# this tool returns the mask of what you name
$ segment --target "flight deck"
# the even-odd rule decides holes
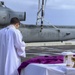
[[[26,58],[23,58],[22,61],[24,61],[31,58],[38,56],[45,56],[54,55],[58,55],[62,52],[66,51],[70,51],[75,52],[75,45],[58,45],[56,46],[27,46],[26,49]]]

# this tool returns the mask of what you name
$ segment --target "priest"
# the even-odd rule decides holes
[[[15,17],[11,19],[10,24],[10,25],[0,30],[0,75],[18,75],[17,67],[18,68],[20,66],[21,62],[21,57],[26,57],[25,49],[26,45],[25,44],[23,40],[22,42],[22,37],[23,39],[21,32],[18,30],[20,22],[18,18]]]

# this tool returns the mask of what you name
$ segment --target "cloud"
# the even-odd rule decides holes
[[[37,10],[38,4],[38,0],[3,0],[5,3],[5,5],[13,9],[18,10],[22,10],[20,11],[27,10],[31,9],[31,7],[36,7]],[[75,0],[47,0],[47,2],[46,7],[52,9],[75,9]],[[15,7],[16,7],[16,8],[15,9]]]
[[[31,9],[33,6],[36,7],[37,7],[38,3],[37,1],[39,0],[35,1],[36,0],[2,0],[4,1],[6,6],[14,10],[22,11]]]
[[[61,7],[59,8],[66,9],[75,9],[75,5],[61,5]]]
[[[54,9],[61,9],[62,10],[63,9],[68,10],[72,9],[70,10],[75,9],[75,5],[68,5],[62,4],[64,5],[58,5],[50,6],[47,8]]]
[[[47,0],[47,7],[49,7],[51,9],[75,9],[75,0]]]
[[[13,8],[20,10],[26,9],[26,10],[31,8],[32,6],[37,7],[38,5],[38,0],[3,0],[5,3],[5,5],[13,9],[15,9]],[[75,0],[47,0],[47,2],[46,7],[52,9],[75,9]],[[15,8],[15,7],[16,7],[17,8]]]
[[[8,3],[12,4],[13,2],[13,4],[17,4],[18,6],[18,4],[25,5],[29,5],[27,6],[33,5],[37,5],[38,4],[37,1],[33,0],[3,0],[4,2],[8,4]],[[13,6],[14,6],[15,5],[13,5]]]

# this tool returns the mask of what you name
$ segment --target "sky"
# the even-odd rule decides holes
[[[44,19],[50,23],[50,24],[55,25],[75,25],[75,0],[47,0],[46,6],[45,9],[45,14]],[[4,1],[6,6],[10,8],[15,11],[21,11],[22,12],[23,11],[24,12],[25,10],[27,15],[26,16],[27,18],[25,19],[27,20],[22,23],[29,24],[36,24],[37,13],[38,9],[38,0],[2,0],[0,1]],[[48,25],[48,23],[44,22],[44,24]]]

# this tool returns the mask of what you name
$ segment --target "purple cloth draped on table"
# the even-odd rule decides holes
[[[33,58],[30,59],[22,63],[18,69],[19,75],[20,75],[21,70],[27,66],[28,64],[33,63],[37,63],[41,64],[39,63],[46,64],[52,64],[63,63],[63,56],[61,55],[57,56],[40,56]]]

